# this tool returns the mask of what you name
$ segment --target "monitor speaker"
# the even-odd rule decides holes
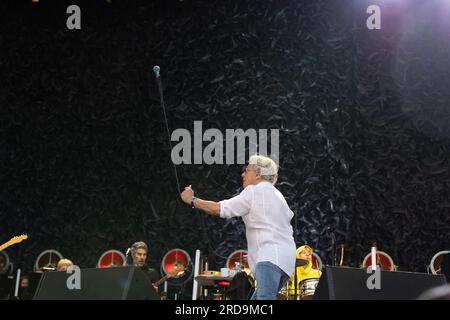
[[[158,300],[160,299],[150,280],[141,269],[131,266],[125,267],[80,269],[80,289],[69,289],[71,281],[70,277],[74,275],[66,272],[47,272],[43,274],[35,293],[34,299],[37,300]]]
[[[416,299],[425,291],[433,287],[445,285],[446,281],[443,275],[394,271],[379,271],[379,286],[372,289],[367,285],[369,277],[374,276],[365,269],[326,266],[317,286],[314,296],[314,300],[389,300],[393,299],[402,300],[409,300]],[[371,278],[368,283],[375,284]]]

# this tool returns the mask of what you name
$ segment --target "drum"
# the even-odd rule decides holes
[[[97,263],[97,268],[108,268],[115,267],[124,266],[126,262],[126,258],[125,257],[121,252],[117,250],[112,249],[107,251],[106,251],[102,254]]]
[[[319,282],[319,278],[309,278],[311,279],[306,279],[300,282],[299,284],[300,290],[299,299],[302,300],[311,300],[315,292],[317,286]]]
[[[9,268],[10,262],[9,257],[6,252],[2,251],[0,251],[0,274],[7,273],[7,272]]]
[[[380,270],[391,271],[396,271],[396,267],[391,256],[386,253],[387,252],[380,251],[376,251],[376,255],[377,265],[382,269]],[[366,269],[370,267],[371,265],[371,253],[370,253],[365,256],[361,267]]]
[[[434,274],[440,274],[441,272],[441,266],[442,260],[445,254],[450,254],[450,251],[440,251],[433,256],[429,266],[428,267],[428,272]]]
[[[312,264],[314,269],[318,270],[322,270],[323,266],[323,264],[321,259],[319,255],[314,252],[312,254]]]
[[[299,295],[298,293],[296,298],[295,294],[294,285],[294,282],[292,278],[289,282],[288,280],[287,289],[288,295],[287,300],[299,300]],[[298,287],[297,292],[299,292],[299,288]]]
[[[178,268],[180,264],[183,266],[184,272],[181,276],[173,278],[168,279],[171,285],[180,286],[190,280],[193,274],[192,269],[192,264],[191,259],[188,253],[184,250],[179,248],[175,248],[166,253],[163,258],[161,264],[161,274],[167,275],[173,272],[175,268]]]
[[[245,268],[249,268],[248,263],[244,257],[249,253],[245,250],[236,250],[228,256],[225,267],[231,270],[235,268],[237,262],[239,262],[241,266]]]
[[[38,257],[34,266],[34,270],[35,272],[39,270],[44,271],[56,270],[59,260],[63,259],[63,258],[62,254],[57,251],[52,249],[50,249],[43,251]]]

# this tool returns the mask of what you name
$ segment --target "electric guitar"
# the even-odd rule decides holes
[[[183,275],[185,270],[185,266],[181,264],[175,264],[175,265],[171,272],[170,272],[162,278],[155,283],[154,282],[153,286],[158,287],[168,279],[171,278],[177,278]]]
[[[26,235],[19,235],[21,236],[16,236],[12,238],[8,241],[0,246],[0,251],[2,251],[12,245],[22,242],[22,241],[27,239],[29,237]]]

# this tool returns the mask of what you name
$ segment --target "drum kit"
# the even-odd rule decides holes
[[[309,278],[299,282],[297,289],[297,296],[291,293],[295,292],[294,285],[292,279],[279,291],[277,298],[279,300],[312,300],[319,282],[320,278]],[[376,265],[382,270],[394,272],[398,270],[398,266],[395,265],[391,256],[385,252],[377,250],[376,253]],[[427,267],[428,273],[436,274],[440,274],[440,266],[444,255],[450,254],[450,251],[440,251],[433,256],[430,263]],[[323,266],[322,261],[316,253],[312,253],[312,264],[314,269],[321,270]],[[360,267],[363,268],[367,268],[371,266],[371,252],[365,256]],[[298,259],[297,258],[296,267],[302,267],[308,263],[306,260]],[[340,265],[342,267],[342,260]]]
[[[297,298],[295,298],[295,294],[292,294],[293,289],[294,290],[292,282],[288,282],[280,291],[277,296],[277,300],[312,300],[316,289],[320,279],[318,278],[309,278],[311,279],[306,279],[300,282],[298,286],[298,291]]]
[[[277,300],[312,300],[320,278],[309,278],[304,280],[300,281],[297,287],[297,298],[295,295],[295,289],[294,280],[292,279],[281,289],[277,296]],[[312,254],[312,263],[313,269],[322,270],[323,266],[322,260],[319,255],[314,252]],[[301,267],[307,265],[308,261],[301,259],[296,259],[296,267]]]

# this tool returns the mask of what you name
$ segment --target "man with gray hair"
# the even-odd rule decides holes
[[[139,241],[133,244],[130,249],[132,261],[132,265],[139,267],[143,267],[146,263],[148,252],[148,247],[145,242]]]
[[[189,186],[182,192],[181,197],[184,202],[209,214],[223,218],[242,217],[245,224],[248,249],[248,260],[249,266],[255,277],[257,284],[257,288],[252,299],[263,300],[275,300],[278,293],[293,273],[295,268],[296,248],[293,236],[293,230],[290,222],[293,217],[293,213],[290,209],[283,195],[274,186],[278,176],[278,167],[272,159],[258,155],[250,156],[248,165],[242,175],[244,190],[238,195],[230,199],[218,202],[203,200],[194,196],[194,190]]]
[[[132,261],[131,265],[140,268],[148,278],[152,284],[156,283],[160,278],[159,273],[154,269],[149,267],[146,262],[148,254],[148,247],[146,243],[141,241],[133,243],[129,250],[131,254]],[[154,286],[155,289],[158,293],[158,287]],[[128,251],[127,254],[128,257]]]

